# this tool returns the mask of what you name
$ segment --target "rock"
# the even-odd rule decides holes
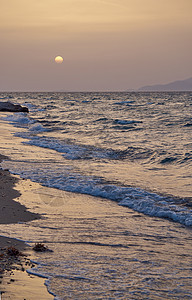
[[[10,256],[22,256],[23,255],[19,250],[12,246],[10,247],[8,247],[6,252],[8,252],[6,253]]]
[[[53,250],[48,249],[45,245],[40,243],[36,243],[34,247],[33,248],[34,251],[39,252],[43,252],[48,251],[49,252],[53,252]]]
[[[28,108],[26,107],[24,107],[18,104],[14,104],[10,102],[0,102],[0,111],[16,112],[29,112]]]

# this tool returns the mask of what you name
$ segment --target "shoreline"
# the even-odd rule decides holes
[[[0,169],[0,179],[1,177],[0,186],[0,203],[1,207],[0,212],[0,224],[7,224],[21,222],[27,222],[36,219],[40,218],[40,215],[33,213],[28,211],[26,207],[18,202],[13,200],[14,199],[20,196],[20,193],[16,190],[14,188],[15,185],[18,181],[18,179],[12,176],[11,175],[8,170],[4,170]],[[1,155],[0,158],[0,163],[4,158],[8,158],[6,157]]]
[[[112,277],[103,277],[110,269],[118,273],[115,283],[120,278],[133,282],[142,276],[143,280],[138,282],[135,288],[132,284],[125,292],[129,299],[133,293],[135,299],[141,299],[141,285],[152,297],[159,284],[158,292],[162,299],[172,299],[165,296],[170,294],[180,298],[191,295],[191,284],[189,280],[191,251],[191,230],[173,222],[155,217],[151,218],[127,208],[119,206],[115,202],[101,198],[96,198],[91,196],[62,191],[43,186],[38,183],[28,180],[18,180],[19,176],[12,176],[17,179],[16,188],[19,193],[18,201],[33,211],[38,212],[49,221],[55,220],[56,216],[58,221],[64,220],[67,225],[62,228],[62,243],[57,243],[59,235],[46,241],[54,252],[54,256],[59,258],[58,254],[64,250],[63,264],[68,266],[64,271],[63,281],[59,278],[57,286],[48,287],[59,297],[68,299],[70,292],[77,299],[96,299],[95,292],[99,297],[101,293],[107,297],[116,296],[113,292],[116,288]],[[0,290],[6,292],[1,299],[36,300],[41,295],[41,300],[53,299],[44,286],[45,279],[17,270],[13,270],[14,275],[10,272],[4,274],[4,280]],[[85,278],[95,279],[90,281],[77,280],[82,269],[82,261],[87,271]],[[25,239],[19,228],[17,236],[28,241],[28,235]],[[113,290],[104,288],[106,284],[112,284]],[[165,278],[168,286],[166,291],[163,283]],[[34,237],[33,243],[43,241]],[[30,247],[25,246],[27,251],[32,252]],[[102,278],[106,279],[104,284],[100,284]],[[118,290],[121,291],[122,286],[119,282]],[[166,271],[160,276],[159,270]],[[118,258],[116,267],[113,263]],[[148,278],[150,278],[150,288],[148,284]],[[178,281],[182,284],[182,288],[178,285]],[[47,226],[46,222],[40,225]],[[96,287],[92,282],[97,282]],[[54,225],[54,234],[56,233]]]
[[[9,299],[21,300],[25,299],[36,300],[40,295],[42,300],[54,299],[48,292],[44,284],[45,279],[28,274],[27,270],[35,265],[30,261],[30,257],[34,255],[31,248],[24,243],[26,242],[0,235],[0,296],[2,300]],[[18,178],[11,176],[8,170],[2,170],[0,167],[0,224],[12,224],[20,222],[26,222],[40,218],[40,215],[28,211],[25,206],[14,200],[21,195],[18,191],[14,189],[15,185],[19,180]],[[7,157],[0,154],[0,162]]]
[[[82,299],[81,296],[87,299],[98,299],[93,295],[105,295],[105,297],[115,297],[116,289],[128,296],[134,295],[134,299],[142,299],[142,290],[146,291],[149,297],[157,293],[158,286],[159,298],[168,299],[168,295],[182,298],[191,295],[190,271],[191,249],[191,229],[163,218],[153,217],[148,216],[123,206],[119,206],[116,202],[104,198],[64,191],[45,186],[29,179],[23,179],[17,175],[11,175],[4,169],[2,177],[5,181],[12,180],[3,191],[2,200],[8,191],[10,184],[12,192],[16,193],[11,205],[15,202],[24,210],[22,217],[27,219],[21,223],[1,224],[1,230],[8,236],[13,236],[19,239],[27,241],[30,245],[40,242],[45,243],[53,252],[53,256],[48,257],[49,266],[41,253],[38,258],[40,266],[34,274],[50,274],[50,280],[46,282],[49,290],[59,297],[67,299],[72,294],[75,299]],[[4,274],[3,282],[1,286],[6,293],[2,295],[2,299],[34,300],[39,299],[53,299],[53,295],[49,297],[43,282],[46,280],[16,269]],[[31,163],[37,156],[40,162],[45,156],[45,163],[50,156],[43,155],[47,153],[53,153],[55,162],[57,155],[54,150],[39,148],[29,145],[24,148],[21,143],[23,139],[19,137],[12,138],[12,134],[19,130],[6,122],[2,129],[2,153],[9,156],[10,160],[6,163],[6,158],[2,165],[11,170],[15,162],[22,160]],[[13,169],[14,174],[22,174],[22,170],[18,163],[18,168]],[[28,248],[24,243],[25,251],[32,253],[32,261],[34,256],[30,246]],[[32,219],[38,216],[30,213],[26,207],[33,213],[37,212],[42,218]],[[79,274],[86,274],[82,279]],[[29,217],[32,221],[27,224]],[[55,274],[62,275],[55,278]],[[12,216],[16,219],[12,210]],[[130,282],[129,287],[126,282]],[[45,261],[45,270],[43,265]],[[166,280],[166,289],[164,284]]]

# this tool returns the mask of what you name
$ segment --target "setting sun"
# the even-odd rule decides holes
[[[57,56],[55,57],[55,61],[57,64],[61,64],[63,61],[63,57],[59,56]]]

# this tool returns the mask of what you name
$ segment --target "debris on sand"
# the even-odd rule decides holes
[[[9,247],[8,247],[6,251],[9,256],[23,256],[23,253],[19,251],[19,250],[12,246],[11,246]]]
[[[39,252],[44,252],[48,251],[49,252],[53,252],[53,251],[47,248],[44,244],[40,243],[36,243],[34,247],[33,248],[34,251]]]

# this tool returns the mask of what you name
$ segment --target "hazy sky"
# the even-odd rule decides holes
[[[138,87],[149,84],[164,83],[180,79],[185,79],[192,76],[192,0],[0,0],[0,91],[51,91],[55,90],[78,91],[91,91],[124,90]],[[64,59],[63,64],[55,64],[54,57],[60,54]]]

